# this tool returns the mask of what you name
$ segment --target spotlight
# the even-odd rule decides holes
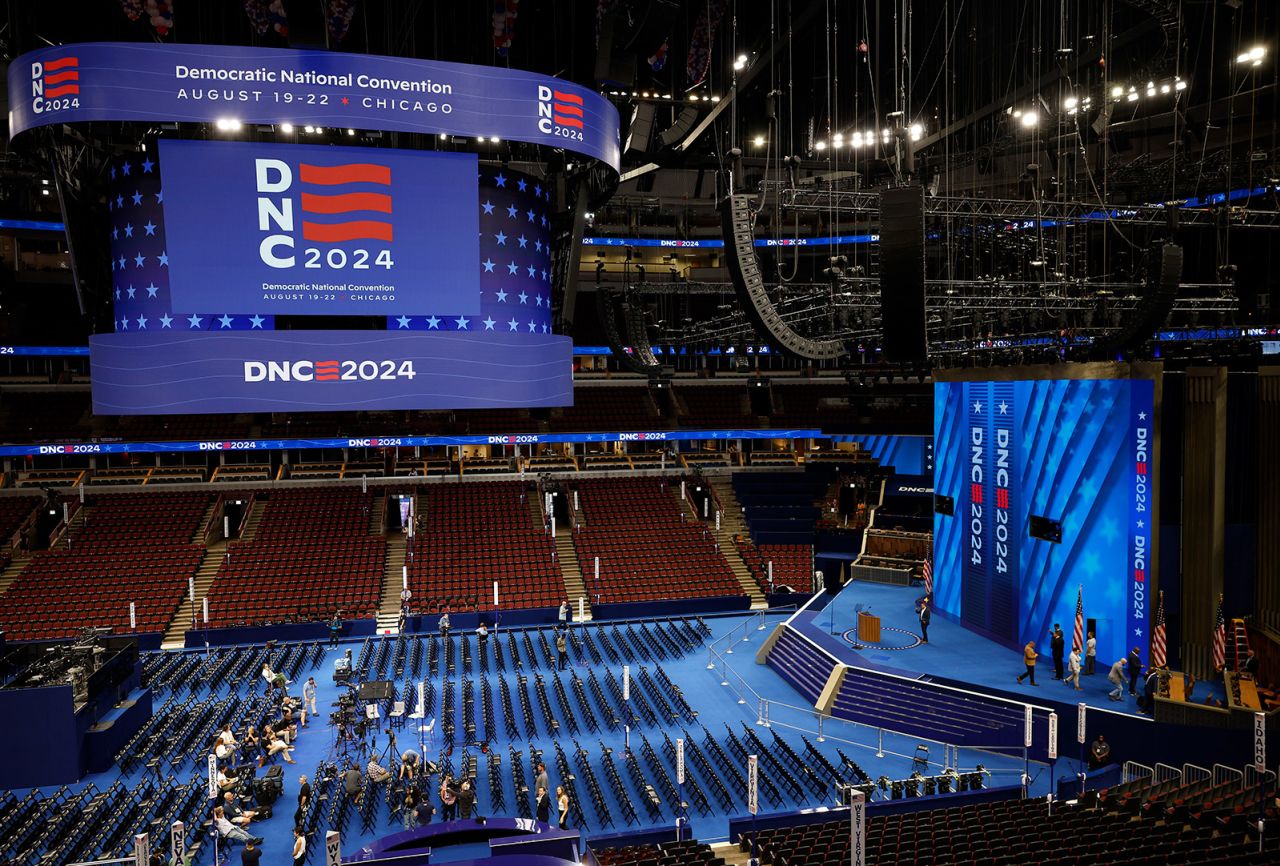
[[[355,133],[356,134],[354,129],[348,128],[347,131],[348,136],[355,136]]]
[[[438,137],[442,140],[447,140],[449,134],[445,133],[440,133]]]
[[[315,127],[309,125],[304,127],[304,132],[310,134],[314,133],[316,131]]]
[[[1112,98],[1118,99],[1122,97],[1124,93],[1124,89],[1121,85],[1116,85],[1111,88],[1110,94]]]
[[[843,145],[843,136],[838,133],[833,136],[832,141],[832,147],[839,147]]]
[[[909,129],[909,133],[911,141],[919,141],[923,136],[923,126],[919,124],[913,124]]]
[[[821,151],[825,150],[827,145],[825,141],[819,141],[814,145],[815,151]]]
[[[1076,108],[1079,103],[1077,98],[1073,96],[1065,98],[1063,105],[1068,110],[1072,110]]]
[[[1127,95],[1126,99],[1130,102],[1137,101],[1139,97],[1135,89],[1131,88]]]
[[[500,138],[496,136],[494,136],[489,139],[490,143],[494,143],[495,144],[500,142]]]
[[[1034,112],[1024,112],[1021,117],[1021,125],[1028,128],[1034,127],[1038,122],[1038,115]]]
[[[1179,78],[1175,78],[1174,89],[1177,91],[1181,91],[1186,89],[1187,85],[1185,81]]]
[[[1237,64],[1249,63],[1254,66],[1259,66],[1266,53],[1266,48],[1262,46],[1255,46],[1248,51],[1242,54],[1237,57]]]
[[[765,137],[758,135],[754,137],[753,142],[754,146],[759,147],[765,145]]]
[[[279,128],[279,132],[286,134],[292,134],[294,131],[294,126],[290,123],[282,123]]]

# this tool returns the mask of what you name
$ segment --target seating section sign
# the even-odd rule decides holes
[[[1154,382],[1145,379],[946,382],[935,385],[935,493],[955,498],[954,515],[934,514],[934,587],[936,608],[974,630],[1016,648],[1031,640],[1048,652],[1048,633],[1055,622],[1071,634],[1078,589],[1083,593],[1084,617],[1097,620],[1098,658],[1116,660],[1137,645],[1145,655],[1154,605],[1152,562],[1153,449],[1155,441]],[[1029,535],[1032,515],[1061,523],[1061,541],[1057,543]]]
[[[480,275],[477,155],[238,142],[160,140],[160,162],[164,183],[164,219],[172,312],[184,315],[218,309],[251,310],[259,313],[321,315],[474,314],[480,311]]]

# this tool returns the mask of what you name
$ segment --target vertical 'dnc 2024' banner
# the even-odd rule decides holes
[[[1139,647],[1145,659],[1150,635],[1150,624],[1155,608],[1155,594],[1149,585],[1152,573],[1152,532],[1151,509],[1154,500],[1152,482],[1153,477],[1154,413],[1154,382],[1149,380],[1135,380],[1130,383],[1129,413],[1130,417],[1129,447],[1133,470],[1132,507],[1130,517],[1130,566],[1127,597],[1127,634],[1133,645]]]

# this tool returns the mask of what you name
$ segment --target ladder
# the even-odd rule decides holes
[[[1234,669],[1238,672],[1249,650],[1249,641],[1245,621],[1239,617],[1231,620],[1232,626],[1234,654]]]

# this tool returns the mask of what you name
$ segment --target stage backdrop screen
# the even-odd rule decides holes
[[[228,309],[280,315],[471,315],[480,312],[478,177],[477,155],[381,149],[161,139],[160,146],[172,313],[189,314]]]
[[[936,493],[955,498],[954,516],[934,514],[935,606],[973,630],[1016,648],[1031,639],[1048,653],[1048,631],[1060,622],[1070,649],[1078,592],[1082,589],[1084,617],[1097,619],[1098,665],[1103,669],[1136,645],[1145,657],[1155,600],[1148,588],[1151,557],[1151,450],[1154,440],[1154,386],[1151,380],[1046,380],[943,383],[935,385]],[[1062,523],[1061,544],[1031,537],[1028,531],[1032,514]]]

